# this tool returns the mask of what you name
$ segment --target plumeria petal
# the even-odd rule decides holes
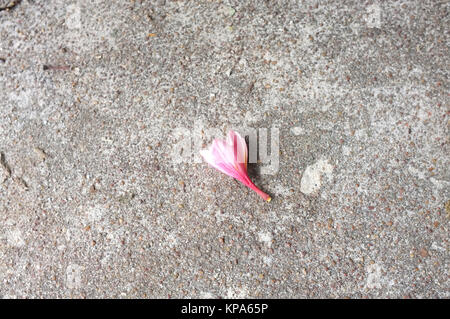
[[[239,178],[239,176],[233,167],[231,167],[225,163],[224,162],[220,162],[215,160],[216,158],[213,154],[213,150],[209,149],[210,150],[201,150],[200,153],[206,162],[218,170],[224,173],[237,179]]]
[[[228,143],[232,145],[233,145],[233,149],[235,157],[235,161],[237,162],[239,167],[243,173],[247,173],[247,165],[248,155],[247,146],[244,138],[243,138],[237,133],[233,131],[230,131],[228,135]]]
[[[248,152],[246,143],[244,138],[234,131],[229,131],[226,141],[215,139],[209,149],[201,150],[200,153],[206,162],[218,170],[238,180],[256,192],[266,201],[270,201],[271,197],[255,186],[248,176],[247,171]]]

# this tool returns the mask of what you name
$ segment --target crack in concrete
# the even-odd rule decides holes
[[[11,177],[11,169],[9,165],[7,164],[4,153],[2,152],[0,152],[0,165],[4,170],[6,173],[6,177],[4,181],[3,182],[10,177]]]

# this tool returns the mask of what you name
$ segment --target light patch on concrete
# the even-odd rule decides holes
[[[210,292],[203,292],[200,294],[200,298],[205,299],[211,299],[215,298],[214,294],[213,294]]]
[[[100,261],[101,265],[104,267],[105,267],[110,263],[111,257],[111,252],[105,252],[104,256]]]
[[[234,287],[229,287],[227,293],[227,298],[232,299],[237,299],[248,298],[248,291],[247,287],[240,287],[242,288]]]
[[[439,251],[443,253],[447,251],[446,250],[445,248],[440,246],[435,242],[433,242],[430,248],[433,250]]]
[[[91,207],[86,211],[88,219],[91,222],[97,222],[101,220],[105,212],[105,208],[101,205],[97,205],[93,207]]]
[[[271,233],[266,231],[263,231],[258,233],[258,239],[259,241],[264,243],[267,247],[271,247],[273,238]]]
[[[342,152],[344,156],[349,156],[351,153],[351,148],[348,146],[343,146],[342,148]]]
[[[66,25],[68,29],[77,29],[81,28],[81,10],[79,6],[72,4],[71,4],[66,7],[66,10],[67,16],[65,20],[65,25]]]
[[[251,124],[257,122],[261,120],[262,116],[259,112],[247,111],[244,118],[244,123],[249,124]]]
[[[173,233],[169,233],[171,234],[168,234],[165,243],[165,245],[169,247],[169,248],[173,248],[178,245],[178,240],[177,236]]]
[[[368,137],[367,129],[363,128],[364,129],[360,129],[356,130],[354,135],[355,139],[362,141],[366,140]]]
[[[294,207],[294,204],[292,203],[286,203],[284,207],[286,211],[290,211],[289,212],[293,211]]]
[[[243,219],[239,216],[227,213],[222,210],[218,210],[215,214],[214,216],[215,216],[217,223],[221,223],[225,221],[229,221],[235,224],[242,224],[244,223]]]
[[[419,178],[420,179],[426,179],[426,175],[425,172],[419,170],[412,166],[408,166],[408,171],[413,175]]]
[[[300,135],[301,135],[305,134],[305,130],[301,127],[294,127],[292,128],[291,129],[291,133],[297,136]]]
[[[368,272],[366,286],[370,289],[380,289],[381,287],[381,275],[382,267],[378,264],[374,263],[376,264],[369,265],[367,268],[367,274]]]
[[[76,264],[71,264],[67,267],[66,272],[66,286],[70,289],[76,289],[81,288],[81,283],[82,267]]]
[[[322,184],[322,176],[326,175],[329,181],[332,177],[333,167],[327,160],[322,159],[317,162],[307,167],[302,177],[301,182],[301,189],[300,187],[301,192],[308,195],[318,191]]]
[[[443,180],[439,180],[432,177],[431,176],[430,180],[435,187],[439,189],[449,188],[450,186],[450,182]]]
[[[33,97],[35,92],[35,91],[30,89],[26,90],[20,91],[20,93],[12,92],[9,95],[11,102],[15,102],[14,106],[15,105],[22,109],[29,109],[29,108],[32,104]],[[32,114],[35,115],[35,113]]]
[[[270,266],[272,264],[273,260],[273,258],[268,256],[263,256],[263,261],[265,264]]]
[[[275,195],[282,196],[288,196],[292,193],[290,193],[290,188],[288,187],[284,187],[283,185],[279,184],[277,184],[274,188],[273,192],[274,192]]]
[[[25,242],[23,238],[21,230],[17,229],[12,229],[14,230],[9,231],[7,235],[7,241],[8,245],[15,247],[21,247],[25,245]]]

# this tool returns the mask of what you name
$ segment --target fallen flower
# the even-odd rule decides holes
[[[248,176],[247,167],[248,154],[245,139],[235,132],[230,130],[226,141],[215,139],[209,149],[201,150],[200,153],[206,162],[218,170],[236,179],[254,191],[266,201],[269,202],[272,198],[255,186]]]

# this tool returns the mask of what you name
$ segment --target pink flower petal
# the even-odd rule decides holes
[[[226,141],[215,139],[209,149],[200,151],[200,153],[206,162],[218,170],[238,180],[256,192],[266,201],[270,201],[271,199],[269,195],[265,193],[255,186],[248,176],[247,171],[247,165],[248,155],[247,146],[244,138],[243,138],[237,133],[233,131],[229,131]]]

